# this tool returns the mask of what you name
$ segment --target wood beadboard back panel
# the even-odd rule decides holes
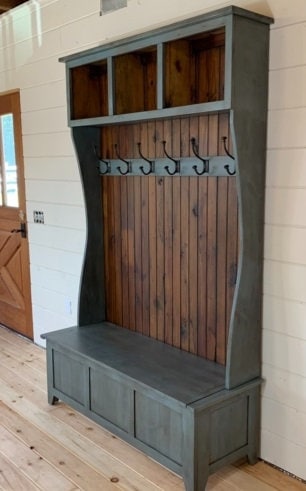
[[[103,176],[102,183],[105,248],[106,301],[106,312],[107,320],[219,363],[225,364],[227,337],[237,270],[238,238],[237,196],[235,179],[228,177],[199,177],[123,176],[117,177]],[[135,145],[135,134],[141,138],[150,157],[162,156],[160,141],[164,138],[171,142],[169,146],[174,155],[190,156],[189,138],[196,137],[202,152],[214,155],[223,153],[221,136],[228,135],[228,117],[224,114],[220,116],[205,116],[179,119],[172,122],[165,121],[122,126],[116,131],[122,155],[127,158],[133,156]],[[103,130],[102,147],[106,156],[111,157],[114,130],[110,127]],[[183,144],[175,146],[181,135]]]

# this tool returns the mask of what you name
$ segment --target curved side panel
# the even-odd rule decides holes
[[[99,138],[99,128],[79,127],[73,129],[73,138],[78,158],[81,176],[86,209],[87,229],[87,236],[82,275],[80,286],[78,322],[80,326],[100,322],[105,320],[105,296],[104,273],[103,221],[101,194],[101,184],[97,167],[97,159],[94,152],[94,145],[98,149],[100,145]]]
[[[261,366],[262,277],[263,261],[263,239],[265,180],[265,145],[260,142],[265,142],[265,126],[262,122],[254,123],[248,126],[244,117],[236,117],[231,111],[231,128],[233,145],[235,150],[237,171],[237,187],[239,207],[239,231],[240,239],[237,281],[230,324],[227,356],[226,385],[229,389],[260,376]]]

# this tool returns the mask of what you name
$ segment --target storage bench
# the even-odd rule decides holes
[[[71,328],[47,334],[48,386],[48,398],[51,405],[60,399],[94,420],[184,477],[186,489],[192,491],[204,491],[208,475],[220,465],[244,455],[256,459],[257,443],[252,435],[258,435],[254,429],[257,424],[259,379],[229,392],[224,386],[225,372],[224,367],[129,330],[104,322],[99,324]]]

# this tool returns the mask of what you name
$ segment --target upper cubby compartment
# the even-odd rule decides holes
[[[165,72],[164,97],[164,106],[165,108],[219,101],[223,100],[224,96],[225,50],[225,28],[222,28],[169,42],[165,44],[164,51],[164,68]]]
[[[80,119],[101,117],[108,116],[109,112],[108,101],[108,80],[107,59],[84,65],[75,67],[70,70],[71,90],[70,96],[71,100],[71,119],[75,120]]]
[[[122,114],[146,111],[157,109],[157,50],[156,46],[149,47],[142,49],[116,56],[113,59],[114,108],[114,114]]]

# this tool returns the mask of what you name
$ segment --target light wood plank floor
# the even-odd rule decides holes
[[[76,490],[101,491],[185,491],[182,479],[153,461],[61,402],[54,406],[49,406],[47,402],[46,385],[45,350],[4,328],[0,329],[0,490],[25,491],[36,490],[69,491]],[[269,466],[262,461],[253,467],[243,464],[239,466],[228,466],[209,478],[207,491],[270,491],[274,490],[299,491],[306,491],[306,485]]]

